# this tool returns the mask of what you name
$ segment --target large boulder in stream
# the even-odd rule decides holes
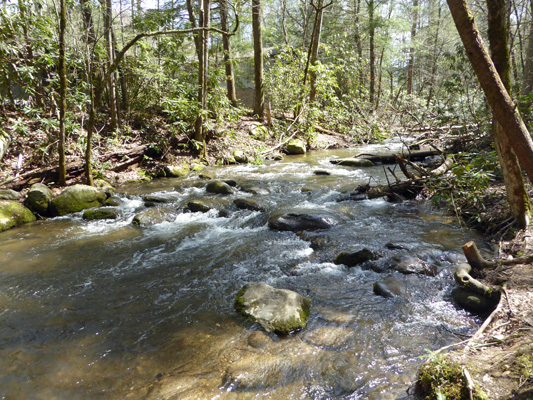
[[[310,310],[311,300],[293,291],[282,289],[278,289],[268,285],[260,283],[249,283],[242,288],[238,293],[234,305],[236,310],[252,321],[258,323],[268,332],[274,332],[278,334],[286,334],[303,329],[306,325]]]
[[[51,201],[50,208],[53,215],[61,216],[81,211],[85,209],[101,206],[107,198],[107,195],[94,187],[90,186],[78,184],[67,188],[60,194]]]
[[[0,200],[0,232],[35,220],[36,218],[30,210],[19,203],[14,201]]]
[[[223,181],[216,180],[214,181],[210,181],[206,186],[206,190],[208,193],[221,194],[230,194],[234,193],[234,189],[227,183]]]
[[[213,205],[208,202],[201,200],[195,199],[197,200],[192,200],[188,202],[187,207],[191,212],[203,212],[203,213],[207,212],[213,208],[212,206]]]
[[[288,154],[305,154],[306,152],[306,146],[304,142],[302,140],[298,139],[293,139],[291,140],[290,140],[286,147],[286,150]]]
[[[293,232],[306,231],[312,231],[325,229],[329,229],[338,223],[335,219],[329,216],[316,214],[300,213],[295,212],[293,213],[277,213],[271,216],[268,225],[270,229],[278,231],[289,231]]]
[[[174,165],[166,165],[163,170],[164,174],[164,176],[171,178],[176,178],[185,177],[189,174],[190,170],[190,167],[186,164],[185,163],[178,166]]]
[[[172,222],[176,220],[176,211],[168,207],[154,207],[135,215],[132,221],[132,225],[143,226],[148,226],[158,224],[165,222]]]
[[[50,188],[43,184],[39,183],[34,183],[31,187],[28,193],[26,201],[26,205],[32,210],[41,215],[46,215],[48,211],[53,195],[53,193]]]

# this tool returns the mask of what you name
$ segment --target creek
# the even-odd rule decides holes
[[[234,179],[241,189],[228,196],[205,194],[206,181],[193,174],[183,179],[165,179],[125,185],[119,189],[120,215],[117,220],[83,221],[81,213],[29,224],[0,234],[0,398],[29,399],[382,399],[403,399],[426,352],[460,340],[476,330],[479,320],[452,304],[453,267],[462,260],[461,245],[475,235],[461,230],[453,218],[421,202],[390,203],[384,200],[340,201],[353,189],[372,180],[386,184],[382,166],[361,169],[331,165],[330,159],[383,150],[382,146],[366,148],[322,151],[300,156],[288,156],[282,161],[211,168],[201,172],[219,179]],[[236,313],[232,304],[239,289],[250,281],[293,290],[313,300],[307,329],[284,337],[268,334]],[[383,255],[375,264],[383,266],[396,255],[414,257],[438,271],[435,276],[382,272],[333,264],[336,254],[355,247],[367,247]],[[146,209],[142,197],[150,194],[167,199],[165,206],[181,211],[191,199],[211,197],[217,207],[228,212],[196,213],[177,211],[174,220],[141,228],[131,224],[134,215]],[[269,230],[267,220],[274,211],[297,211],[332,214],[340,222],[331,229],[299,234]],[[407,286],[405,295],[386,299],[373,293],[373,283],[391,274]],[[264,212],[236,209],[232,201],[244,197],[254,198],[266,208]],[[329,170],[330,176],[315,175],[314,170]]]

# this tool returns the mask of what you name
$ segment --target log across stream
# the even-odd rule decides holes
[[[395,399],[404,397],[426,350],[435,350],[477,330],[480,320],[452,304],[454,266],[464,261],[460,246],[474,235],[460,230],[453,220],[427,205],[412,201],[391,204],[383,199],[356,201],[345,198],[356,187],[372,181],[386,183],[382,167],[359,168],[336,166],[330,160],[378,149],[368,148],[318,152],[264,165],[240,165],[202,170],[214,179],[233,179],[237,185],[231,195],[214,195],[206,192],[206,180],[194,174],[184,179],[168,179],[120,187],[117,220],[86,221],[78,214],[38,222],[0,233],[0,395],[10,398],[116,399],[121,398],[174,399],[248,399],[257,397],[275,399]],[[312,300],[307,329],[284,337],[264,332],[259,325],[244,320],[232,307],[239,288],[251,281],[299,292]],[[325,216],[336,222],[328,229],[295,233],[268,229],[268,219],[276,212],[302,212]],[[148,208],[143,199],[149,195],[160,200],[174,216],[156,225],[133,226],[133,217]],[[352,267],[333,262],[340,252],[364,247],[378,254],[374,260]],[[398,296],[386,298],[373,293],[374,283],[393,279],[403,288]],[[208,200],[213,208],[205,213],[184,211],[188,203],[196,199]],[[238,209],[233,201],[250,198],[262,206],[261,210]],[[413,273],[417,265],[432,273]]]

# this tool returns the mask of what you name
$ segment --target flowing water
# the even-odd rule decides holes
[[[243,165],[213,168],[205,172],[219,178],[236,180],[241,190],[230,196],[205,194],[205,181],[195,175],[185,179],[168,179],[121,187],[120,219],[109,221],[84,221],[79,214],[35,223],[0,233],[0,397],[9,399],[402,399],[426,352],[457,341],[477,328],[478,320],[451,304],[453,266],[462,259],[459,247],[473,235],[460,230],[453,219],[419,202],[389,203],[384,200],[341,201],[351,189],[370,180],[385,182],[382,166],[364,169],[333,166],[329,159],[354,155],[356,149],[312,153],[262,165]],[[232,309],[236,293],[247,282],[260,282],[296,291],[313,299],[307,329],[285,337],[264,333],[259,326],[246,321]],[[383,265],[397,254],[415,257],[437,269],[437,276],[385,273],[333,264],[336,253],[355,247],[365,247],[381,252]],[[341,223],[326,231],[299,234],[268,230],[268,216],[279,210],[319,212],[334,216]],[[145,209],[142,196],[149,194],[165,197],[176,214],[173,221],[139,228],[130,224],[134,215]],[[406,295],[386,299],[373,293],[373,283],[391,274],[407,285]],[[190,199],[211,197],[224,212],[191,213],[181,211]],[[263,203],[266,212],[238,210],[231,202],[239,197],[251,197]],[[331,176],[315,176],[316,169],[331,171]],[[387,242],[404,248],[388,250]]]

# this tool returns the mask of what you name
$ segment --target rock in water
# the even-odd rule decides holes
[[[483,296],[482,295],[461,287],[456,287],[452,292],[452,296],[455,302],[460,306],[464,308],[469,311],[480,313],[492,311],[496,306],[498,302],[497,300],[488,298]]]
[[[167,165],[164,168],[164,173],[166,177],[173,178],[185,177],[189,174],[190,170],[190,167],[186,164],[182,164],[181,166]]]
[[[50,188],[45,185],[40,183],[35,183],[37,184],[32,185],[28,193],[26,201],[26,205],[32,210],[41,215],[47,215],[49,207],[53,194]]]
[[[371,167],[376,165],[371,161],[367,159],[361,158],[346,158],[344,159],[336,159],[329,161],[333,164],[344,166],[355,167]]]
[[[303,213],[288,213],[286,214],[276,214],[271,217],[268,224],[270,229],[280,231],[290,231],[295,232],[307,230],[315,230],[328,229],[336,225],[337,221],[328,216]]]
[[[349,267],[353,267],[366,262],[375,260],[379,258],[379,255],[372,251],[366,248],[361,249],[354,249],[342,252],[338,254],[335,260],[335,264],[343,264]]]
[[[210,181],[206,186],[206,191],[210,193],[221,194],[232,194],[234,191],[231,186],[226,183],[227,182],[219,181]]]
[[[392,276],[388,276],[380,281],[374,283],[373,288],[374,293],[383,297],[388,298],[398,296],[405,295],[407,290],[405,283]]]
[[[166,207],[155,207],[135,215],[132,221],[132,225],[146,226],[158,224],[165,222],[172,222],[176,220],[176,213],[173,209]]]
[[[297,139],[290,140],[286,147],[286,150],[288,154],[305,154],[306,152],[306,147],[305,143],[301,140]]]
[[[17,202],[4,200],[0,200],[0,232],[23,224],[29,222],[34,221],[36,218],[29,209]]]
[[[114,208],[100,208],[96,209],[92,209],[86,210],[83,214],[83,219],[88,220],[92,220],[113,219],[117,219],[118,217],[118,210]]]
[[[255,211],[265,211],[265,208],[257,201],[253,199],[247,198],[238,198],[240,199],[235,199],[233,203],[235,204],[237,208],[241,209],[245,209]]]
[[[67,214],[81,211],[85,209],[97,207],[103,204],[107,198],[106,194],[91,186],[83,185],[78,184],[67,188],[59,195],[52,200],[50,206],[53,215],[60,216],[67,215]]]
[[[191,212],[203,212],[203,213],[207,212],[213,207],[204,201],[200,200],[192,200],[188,202],[187,207]]]
[[[309,298],[302,296],[296,292],[284,289],[278,289],[268,285],[260,283],[249,283],[242,288],[237,295],[234,305],[236,310],[252,321],[258,323],[268,332],[274,332],[278,334],[287,334],[305,328],[309,314],[311,302]]]

